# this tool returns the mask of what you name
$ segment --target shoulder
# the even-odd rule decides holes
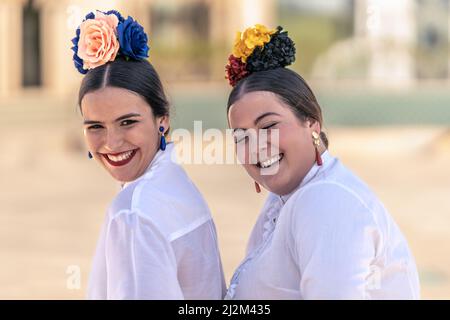
[[[139,211],[142,204],[141,201],[141,193],[154,195],[146,199],[146,206],[154,207],[160,205],[162,200],[164,202],[164,196],[156,189],[152,183],[145,179],[141,179],[128,185],[124,188],[120,190],[111,203],[109,210],[109,217],[117,216],[116,215],[121,212],[126,212]],[[157,201],[158,198],[161,201]]]
[[[384,213],[375,211],[368,205],[366,199],[362,198],[358,193],[347,186],[336,182],[319,182],[308,186],[293,196],[288,208],[286,216],[286,225],[289,236],[293,241],[295,247],[299,246],[304,250],[319,248],[336,252],[346,251],[350,250],[355,252],[372,251],[374,256],[378,256],[383,252],[388,232],[384,225],[379,223],[379,215]]]
[[[137,180],[128,185],[119,192],[114,199],[111,205],[112,211],[116,212],[122,210],[134,210],[145,209],[150,207],[163,209],[169,206],[175,205],[180,202],[183,203],[189,202],[193,204],[200,204],[197,202],[203,202],[203,198],[201,194],[194,184],[187,175],[183,168],[177,164],[166,160],[166,163],[161,164],[159,169],[146,174]]]
[[[370,203],[374,200],[368,198],[349,186],[335,181],[319,181],[306,186],[297,191],[291,198],[286,205],[286,210],[290,213],[291,225],[298,228],[304,228],[315,227],[331,229],[342,227],[343,230],[350,228],[369,226],[378,228],[377,209]]]
[[[382,226],[386,226],[388,218],[388,214],[381,202],[366,183],[345,166],[336,157],[328,168],[309,183],[296,191],[289,201],[291,210],[295,211],[299,217],[314,219],[352,219],[352,221],[364,221],[373,223]],[[314,212],[314,215],[308,215],[307,212]]]
[[[320,201],[321,204],[325,205],[328,203],[338,200],[342,204],[349,202],[353,204],[357,203],[358,204],[367,207],[367,199],[361,195],[359,191],[344,183],[332,180],[324,180],[320,181],[314,182],[301,188],[292,196],[293,202],[297,205],[304,203],[314,202],[320,199],[327,201]]]
[[[194,212],[201,213],[209,210],[203,196],[181,166],[175,163],[170,162],[165,164],[165,168],[157,171],[154,175],[143,179],[135,186],[132,197],[132,207],[146,211],[149,207],[162,209],[162,211],[167,210],[174,212],[182,212],[194,210]]]
[[[118,194],[111,205],[110,211],[112,215],[118,212],[130,212],[134,215],[138,215],[140,222],[143,218],[149,221],[169,239],[173,240],[182,235],[193,230],[197,227],[211,219],[211,215],[208,207],[201,194],[180,166],[174,164],[163,170],[159,170],[153,174],[143,178],[129,185]]]

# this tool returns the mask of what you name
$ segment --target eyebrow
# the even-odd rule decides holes
[[[130,113],[121,116],[116,119],[115,118],[115,123],[116,122],[132,117],[139,117],[142,115],[135,113]],[[85,120],[84,123],[84,125],[94,124],[98,124],[102,123],[101,121],[89,120]]]
[[[267,112],[265,113],[264,113],[259,116],[254,120],[254,124],[256,125],[264,118],[268,116],[275,115],[279,116],[281,115],[275,112]],[[245,130],[247,129],[239,128],[236,128],[232,130],[234,134],[237,130]]]
[[[268,116],[274,115],[281,116],[277,113],[273,112],[267,112],[265,113],[264,113],[256,118],[254,122],[255,125],[264,118]]]

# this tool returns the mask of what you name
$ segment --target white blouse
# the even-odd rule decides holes
[[[109,207],[102,229],[94,258],[88,286],[88,299],[223,299],[226,290],[217,241],[216,230],[207,205],[197,189],[180,166],[174,162],[174,144],[169,142],[165,151],[158,151],[145,173],[137,179],[124,185]]]
[[[419,279],[414,259],[403,236],[395,222],[380,202],[365,184],[326,151],[322,156],[323,166],[314,165],[303,180],[298,188],[288,195],[282,197],[270,193],[250,237],[245,258],[234,274],[226,299],[420,299]]]

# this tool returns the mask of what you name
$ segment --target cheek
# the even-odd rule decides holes
[[[235,151],[238,161],[245,166],[249,163],[249,148],[248,143],[240,143],[236,145],[235,146]]]
[[[284,151],[289,153],[289,157],[297,159],[302,158],[306,155],[308,158],[308,154],[311,152],[312,144],[312,139],[308,136],[308,132],[306,129],[295,126],[290,126],[280,129],[279,139],[280,147],[282,152]]]
[[[307,135],[303,134],[304,135],[300,135],[295,141],[292,142],[293,145],[295,142],[295,147],[298,151],[293,153],[291,148],[291,159],[294,159],[294,163],[298,164],[297,165],[302,167],[311,162],[315,155],[314,150],[314,148],[310,138]]]
[[[153,127],[148,125],[142,124],[141,126],[129,129],[126,133],[126,137],[127,141],[141,148],[145,149],[153,147],[158,140],[159,142],[159,133]]]
[[[270,143],[272,146],[272,148],[277,148],[279,152],[283,153],[284,152],[289,149],[291,149],[295,148],[296,138],[297,140],[296,134],[290,126],[280,126],[276,132],[271,133],[270,139]]]
[[[247,174],[255,180],[260,179],[260,169],[257,167],[253,165],[248,164],[244,164],[246,165],[243,165],[244,169],[246,170]]]
[[[97,133],[85,131],[84,135],[87,146],[92,150],[95,150],[101,146],[102,142],[102,134],[99,132],[95,132]]]

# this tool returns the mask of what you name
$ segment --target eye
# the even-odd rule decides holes
[[[241,129],[234,132],[233,137],[234,135],[234,140],[235,144],[237,144],[243,142],[248,136],[244,130]]]
[[[261,128],[261,129],[265,129],[266,130],[271,128],[278,124],[279,123],[275,122],[274,123],[267,125]]]
[[[235,135],[235,144],[238,144],[243,142],[247,140],[248,140],[248,135],[244,134],[245,135],[238,136],[236,137]]]
[[[128,119],[127,120],[123,120],[121,123],[121,126],[129,126],[139,121],[135,120],[132,120]]]
[[[94,130],[103,128],[101,125],[97,124],[89,126],[88,127],[87,129],[90,130]]]

